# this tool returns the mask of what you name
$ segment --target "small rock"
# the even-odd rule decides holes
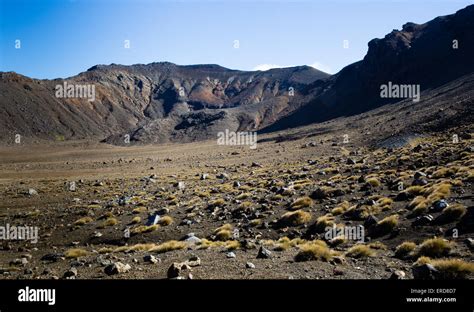
[[[420,266],[416,266],[412,268],[412,272],[414,277],[414,279],[429,280],[435,280],[438,274],[438,270],[432,265],[428,263]]]
[[[38,193],[35,189],[31,188],[29,188],[27,192],[27,195],[31,196],[38,195]]]
[[[215,176],[217,177],[215,178],[219,179],[228,180],[230,178],[229,174],[225,173],[221,173]]]
[[[431,215],[423,215],[425,216],[421,216],[417,217],[413,223],[413,225],[417,226],[421,226],[430,224],[434,219],[435,218]]]
[[[471,249],[474,249],[474,239],[470,238],[467,238],[465,241],[467,246]]]
[[[367,228],[368,228],[378,223],[379,222],[378,218],[374,217],[376,216],[370,215],[369,215],[364,222],[364,227]]]
[[[183,182],[178,182],[175,186],[180,190],[184,190],[185,188],[185,183]]]
[[[404,271],[398,270],[397,270],[392,273],[392,274],[389,278],[389,279],[394,280],[399,280],[404,279],[406,275]]]
[[[72,279],[76,277],[78,273],[76,268],[74,267],[71,268],[67,271],[64,273],[63,278],[68,279]]]
[[[128,264],[124,264],[120,262],[117,262],[105,267],[104,272],[108,275],[112,275],[124,273],[129,272],[127,271],[131,270],[131,266]]]
[[[63,254],[61,253],[50,253],[52,254],[47,254],[42,257],[41,260],[46,261],[57,262],[57,261],[65,259]]]
[[[230,252],[226,254],[227,258],[236,258],[236,254],[234,252]]]
[[[437,212],[441,211],[449,206],[449,204],[445,201],[447,200],[438,200],[434,202],[431,208],[432,211]]]
[[[421,178],[425,178],[427,176],[426,173],[418,171],[416,173],[415,171],[414,178],[416,180],[417,180]]]
[[[271,252],[267,249],[262,246],[261,246],[258,252],[257,258],[260,259],[267,259],[271,257]]]
[[[191,267],[187,264],[185,262],[181,263],[176,263],[175,261],[169,268],[167,272],[167,277],[170,278],[178,278],[183,271],[190,271],[191,269]]]
[[[149,215],[146,223],[147,226],[155,225],[159,222],[160,218],[161,217],[157,214],[153,214],[155,215]]]
[[[204,173],[205,174],[201,174],[200,179],[201,180],[205,180],[210,176],[208,174]]]
[[[250,262],[247,262],[246,264],[246,268],[255,269],[256,268],[254,264]]]
[[[158,260],[155,256],[151,255],[145,255],[143,258],[144,261],[150,263],[155,264],[159,262],[159,258]]]

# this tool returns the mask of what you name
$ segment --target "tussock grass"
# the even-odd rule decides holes
[[[419,266],[423,264],[429,263],[435,267],[444,279],[463,279],[467,278],[470,274],[474,273],[474,263],[465,261],[461,259],[431,259],[428,257],[420,257],[414,266]]]
[[[134,235],[138,234],[147,233],[157,230],[159,227],[158,223],[154,225],[146,226],[147,225],[142,225],[134,228],[130,230],[130,233]]]
[[[173,223],[174,221],[172,217],[170,216],[165,216],[161,217],[159,221],[158,221],[161,226],[167,226]]]
[[[331,214],[334,215],[334,216],[343,214],[344,212],[348,210],[350,205],[348,201],[343,201],[343,202],[333,209],[331,210]]]
[[[398,224],[400,216],[398,215],[392,215],[385,218],[384,218],[378,222],[377,223],[374,230],[377,235],[384,235],[389,233],[393,231],[393,230]]]
[[[206,249],[211,248],[222,247],[226,249],[227,250],[235,250],[240,248],[241,247],[240,242],[235,240],[221,241],[211,241],[206,239],[202,239],[198,246],[198,249]]]
[[[307,196],[296,199],[291,205],[290,208],[293,210],[298,210],[302,208],[309,207],[313,205],[313,200]]]
[[[64,254],[66,258],[77,258],[86,256],[90,253],[88,251],[83,249],[78,248],[74,248],[72,249],[68,249]]]
[[[371,178],[366,179],[366,183],[370,184],[373,187],[378,187],[382,184],[381,183],[377,178],[373,177]]]
[[[137,214],[146,212],[147,210],[147,208],[143,206],[135,208],[132,211],[133,214]]]
[[[396,247],[395,252],[395,257],[402,259],[412,256],[417,246],[414,242],[413,242],[406,241]]]
[[[185,242],[173,240],[170,240],[150,249],[150,251],[159,253],[163,253],[176,250],[180,250],[188,247],[188,244]]]
[[[311,220],[311,214],[302,210],[298,210],[293,212],[288,212],[282,215],[282,216],[279,221],[282,225],[287,226],[294,226],[301,225],[307,223]]]
[[[274,249],[274,250],[279,251],[283,251],[288,249],[302,244],[306,242],[306,241],[300,238],[289,239],[288,237],[282,237],[274,244],[276,245]]]
[[[252,194],[248,193],[243,193],[239,195],[235,198],[238,200],[243,200],[248,198],[252,196]]]
[[[419,247],[418,255],[420,256],[435,257],[433,258],[441,257],[445,256],[449,254],[453,247],[453,243],[441,238],[436,238],[436,237],[431,239],[425,240]]]
[[[108,226],[114,226],[118,224],[118,220],[116,218],[112,217],[108,217],[102,224],[101,227],[104,228]]]
[[[386,245],[379,241],[374,241],[376,242],[372,242],[367,245],[369,248],[377,250],[386,250],[389,248]]]
[[[445,208],[444,208],[440,216],[445,222],[450,222],[458,220],[465,214],[467,210],[465,206],[461,204],[454,204]]]
[[[406,189],[405,192],[413,196],[416,196],[421,195],[425,192],[425,188],[423,186],[417,185],[413,185],[415,186],[411,186]]]
[[[131,224],[137,224],[141,222],[141,218],[138,216],[137,216],[133,218],[132,219],[130,223]]]
[[[335,254],[326,244],[324,241],[318,240],[314,240],[316,241],[309,242],[301,245],[299,253],[295,257],[295,261],[308,261],[315,260],[330,261]]]
[[[79,219],[74,222],[74,225],[80,226],[84,225],[93,221],[94,220],[90,217],[84,217]]]
[[[216,239],[216,240],[223,241],[227,241],[231,239],[233,235],[232,234],[232,229],[233,229],[231,224],[225,224],[215,230],[214,232]]]
[[[225,200],[221,198],[215,200],[210,203],[210,207],[221,207],[225,205]]]
[[[315,224],[315,230],[318,232],[323,232],[325,231],[327,227],[333,227],[335,224],[335,217],[328,214],[326,214],[326,215],[318,217]]]
[[[390,209],[392,204],[393,204],[393,200],[390,198],[384,197],[380,197],[376,202],[376,204],[382,208],[382,210],[386,210]]]
[[[358,258],[371,257],[376,255],[375,251],[368,246],[363,244],[357,244],[353,246],[346,252],[346,256],[354,258]]]

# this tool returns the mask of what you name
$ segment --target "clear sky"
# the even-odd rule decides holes
[[[458,0],[320,0],[183,0],[179,1],[165,0],[0,0],[0,71],[13,71],[35,78],[55,78],[72,76],[97,64],[130,64],[168,61],[179,64],[218,64],[229,68],[247,70],[308,64],[333,74],[350,63],[361,60],[367,51],[367,42],[373,38],[380,38],[394,29],[399,29],[407,21],[423,23],[437,16],[451,14],[473,2]],[[20,49],[16,48],[16,40],[20,40]],[[344,40],[348,40],[348,48],[343,47]],[[129,40],[130,45],[127,49],[125,40]]]

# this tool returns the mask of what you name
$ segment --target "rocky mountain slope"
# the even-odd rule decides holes
[[[453,114],[453,120],[465,120],[465,114],[473,100],[462,90],[474,88],[470,76],[474,71],[474,4],[451,15],[436,18],[424,24],[406,23],[401,30],[395,30],[383,38],[370,41],[368,52],[364,59],[348,66],[332,76],[307,66],[250,72],[226,69],[217,65],[180,66],[166,62],[143,65],[99,65],[68,79],[36,80],[13,73],[0,73],[0,141],[12,143],[16,133],[26,138],[55,140],[74,139],[100,140],[121,145],[129,136],[131,143],[187,142],[215,138],[218,131],[252,131],[271,132],[364,112],[387,104],[402,103],[404,99],[380,97],[380,86],[388,83],[420,86],[422,102],[430,106],[449,89],[454,96],[453,101],[463,103],[458,111]],[[65,82],[75,85],[94,85],[96,93],[94,102],[79,98],[56,98],[55,87]]]
[[[119,65],[95,66],[83,73],[67,79],[36,80],[13,73],[0,73],[0,104],[1,118],[0,129],[3,141],[11,141],[16,133],[26,137],[69,139],[106,139],[111,142],[122,143],[124,134],[129,134],[131,141],[162,142],[171,141],[189,141],[207,138],[222,130],[259,129],[272,123],[300,106],[305,97],[306,86],[316,80],[326,78],[330,75],[307,66],[251,72],[231,70],[215,65],[180,66],[167,62],[142,65],[123,66]],[[58,98],[55,91],[56,85],[63,85],[65,81],[70,85],[94,85],[96,99],[92,102],[85,98]]]
[[[422,93],[421,100],[425,96],[431,97],[437,88],[441,88],[445,85],[459,78],[474,72],[474,62],[472,58],[474,54],[474,6],[472,5],[451,15],[436,18],[424,24],[405,23],[401,30],[395,30],[381,39],[374,39],[369,42],[368,52],[364,59],[346,67],[326,81],[317,81],[310,88],[313,99],[292,114],[269,127],[265,131],[279,130],[327,120],[335,117],[351,115],[372,109],[383,105],[400,101],[400,99],[388,98],[380,98],[380,86],[389,82],[396,84],[419,85]]]

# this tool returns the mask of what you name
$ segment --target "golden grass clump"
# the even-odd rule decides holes
[[[168,241],[153,247],[148,251],[152,252],[163,253],[176,250],[180,250],[185,248],[188,247],[188,243],[181,241],[172,240]]]
[[[220,198],[218,199],[217,199],[211,202],[210,205],[212,207],[221,207],[225,205],[225,200],[221,198]]]
[[[112,217],[108,217],[102,224],[101,227],[113,226],[118,224],[118,220],[116,218]]]
[[[389,248],[386,245],[379,241],[376,241],[369,243],[367,246],[372,249],[379,250],[386,250]]]
[[[424,195],[429,197],[427,197],[427,198],[430,203],[437,201],[435,200],[445,199],[450,196],[450,192],[452,185],[449,183],[443,182],[438,184],[434,185],[426,190]]]
[[[376,201],[377,205],[381,207],[383,209],[381,210],[386,210],[390,209],[392,204],[393,204],[393,200],[390,198],[385,197],[381,197]]]
[[[248,198],[252,196],[252,194],[248,193],[243,193],[239,195],[235,198],[238,200],[243,200]]]
[[[201,241],[198,245],[198,249],[205,249],[218,247],[222,247],[226,249],[227,250],[235,250],[240,248],[241,246],[240,242],[236,240],[220,241],[213,241],[205,239],[201,239]]]
[[[74,222],[74,225],[80,226],[84,225],[93,221],[94,220],[90,217],[84,217],[79,219]]]
[[[438,274],[445,279],[464,279],[471,274],[474,273],[474,263],[465,261],[461,259],[432,259],[428,257],[420,257],[415,264],[415,266],[419,266],[425,264],[430,264],[438,270]]]
[[[279,251],[283,251],[288,249],[302,244],[306,241],[300,238],[289,239],[288,237],[281,237],[276,243],[274,250]]]
[[[68,249],[64,254],[66,258],[75,258],[87,256],[89,253],[88,251],[83,249],[78,248],[74,248],[72,249]]]
[[[382,235],[388,234],[388,233],[392,232],[394,228],[398,225],[399,221],[399,215],[394,214],[383,219],[378,222],[375,229],[377,233],[377,234]]]
[[[377,178],[373,177],[371,178],[366,179],[366,183],[370,184],[373,187],[378,187],[382,184],[381,183]]]
[[[225,224],[215,230],[214,232],[216,239],[216,240],[223,241],[227,241],[231,239],[233,235],[232,234],[232,225],[230,224]]]
[[[440,216],[444,221],[449,222],[458,220],[465,214],[467,210],[465,206],[461,204],[454,204],[445,208],[444,208]]]
[[[130,223],[131,224],[137,224],[141,222],[141,218],[138,216],[137,216],[133,218],[132,219]]]
[[[346,256],[354,258],[358,258],[371,257],[375,255],[375,251],[368,246],[363,244],[357,244],[353,246],[346,252]]]
[[[161,226],[167,226],[173,223],[174,221],[172,217],[170,216],[164,216],[160,218],[159,221],[158,221]]]
[[[300,248],[301,249],[295,257],[295,261],[305,261],[318,260],[327,261],[331,260],[335,253],[328,247],[324,241],[318,240],[314,240],[316,241],[309,242],[301,245]]]
[[[149,226],[143,225],[136,227],[132,229],[131,229],[130,233],[134,235],[144,233],[148,233],[157,230],[159,227],[159,225],[155,224],[156,225],[151,225]]]
[[[453,247],[453,243],[441,238],[435,238],[437,237],[430,239],[426,240],[421,244],[419,248],[418,255],[420,256],[435,257],[433,258],[445,256],[449,254]]]
[[[315,228],[317,232],[321,232],[325,231],[327,227],[332,227],[335,225],[335,221],[334,216],[332,216],[328,214],[326,214],[326,215],[318,217],[315,224]]]
[[[290,208],[293,210],[299,210],[299,209],[312,206],[313,202],[313,200],[307,196],[296,199],[291,205]]]
[[[137,214],[146,212],[147,210],[147,208],[143,206],[139,206],[141,207],[134,208],[132,211],[133,214]]]
[[[279,221],[282,225],[289,226],[296,226],[301,225],[307,223],[311,220],[311,214],[302,210],[297,210],[293,212],[288,212],[282,215],[282,216]]]
[[[425,188],[423,186],[417,185],[413,185],[415,186],[411,186],[406,189],[405,192],[413,196],[416,196],[421,195],[425,192]]]
[[[342,214],[346,211],[348,210],[350,205],[348,201],[343,201],[343,202],[333,209],[331,210],[331,214],[335,216],[338,215]]]
[[[396,247],[395,252],[395,257],[402,259],[405,258],[412,256],[417,246],[414,242],[412,242],[406,241]]]

